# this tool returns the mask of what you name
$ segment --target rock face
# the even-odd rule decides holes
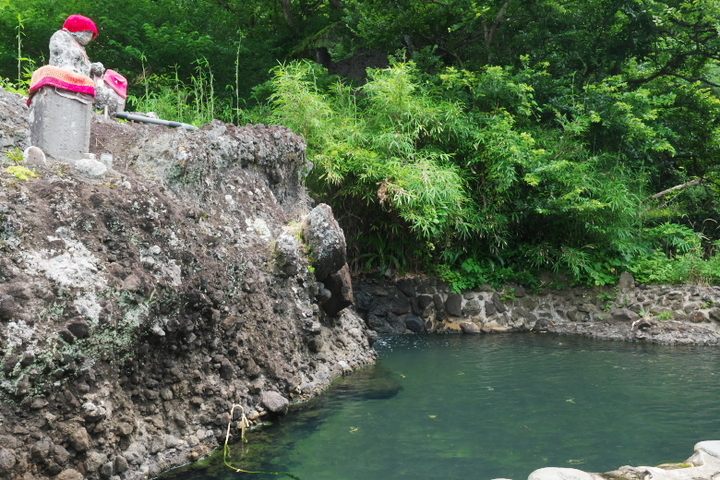
[[[301,182],[307,171],[303,140],[285,128],[259,125],[243,127],[214,123],[192,133],[153,126],[110,123],[95,117],[90,151],[97,155],[112,153],[115,166],[100,178],[88,178],[71,165],[55,163],[34,167],[41,176],[24,182],[5,172],[0,173],[0,473],[1,479],[144,479],[207,455],[224,436],[232,404],[241,404],[252,421],[286,412],[289,403],[309,397],[326,387],[333,378],[375,360],[371,342],[377,337],[353,311],[346,308],[329,317],[317,302],[319,288],[304,244],[290,232],[308,216],[311,202]],[[27,128],[17,121],[24,99],[0,90],[0,146],[26,148]]]
[[[397,282],[367,281],[354,283],[356,308],[371,328],[380,333],[429,332],[446,333],[482,333],[524,331],[535,331],[586,336],[592,338],[672,344],[697,344],[720,345],[720,287],[678,286],[636,286],[630,274],[624,274],[619,288],[599,287],[594,289],[572,288],[562,290],[544,289],[531,295],[519,286],[509,286],[499,292],[488,286],[459,294],[452,292],[448,285],[435,279],[422,278],[401,280]]]
[[[25,103],[25,97],[17,94],[12,94],[0,88],[0,154],[4,154],[7,151],[16,148],[24,150],[30,146],[30,132],[28,127],[27,118],[29,113],[29,109]]]
[[[333,216],[331,208],[325,204],[320,204],[310,212],[303,225],[303,233],[313,259],[312,264],[315,270],[315,275],[329,293],[329,297],[323,299],[322,305],[325,312],[330,316],[334,316],[344,308],[351,305],[353,300],[353,294],[352,283],[347,262],[346,243],[343,231]]]

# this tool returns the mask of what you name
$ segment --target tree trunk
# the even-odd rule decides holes
[[[492,56],[490,51],[495,35],[496,31],[502,21],[503,21],[511,0],[507,0],[503,5],[497,15],[492,25],[493,26],[488,27],[486,23],[484,26],[485,44],[488,54],[488,61],[490,62]]]
[[[286,22],[290,27],[295,27],[295,20],[292,13],[291,6],[292,0],[280,0]]]

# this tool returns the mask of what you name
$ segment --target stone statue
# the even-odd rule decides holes
[[[49,64],[58,67],[63,68],[87,77],[99,77],[103,75],[105,70],[101,63],[91,63],[85,50],[85,46],[97,37],[98,31],[94,22],[89,18],[79,15],[71,15],[65,22],[62,29],[54,33],[50,40],[50,57]]]
[[[87,156],[92,159],[89,153],[91,119],[94,107],[108,114],[124,110],[127,88],[127,80],[115,71],[105,69],[101,63],[91,63],[84,47],[98,36],[98,30],[92,19],[79,15],[71,15],[65,21],[62,29],[54,33],[50,40],[50,55],[49,64],[39,68],[32,75],[28,103],[30,107],[31,143],[52,159],[76,164]]]
[[[92,19],[79,15],[70,15],[64,23],[62,29],[53,34],[50,41],[50,64],[39,68],[32,75],[28,103],[30,107],[31,143],[42,150],[51,159],[75,163],[89,153],[90,129],[93,104],[96,92],[95,82],[91,75],[101,75],[105,72],[102,64],[91,64],[84,47],[98,35],[98,30]]]

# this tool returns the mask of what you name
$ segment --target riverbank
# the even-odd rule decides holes
[[[489,286],[460,293],[452,292],[449,286],[443,282],[433,278],[406,278],[394,282],[375,280],[358,281],[354,283],[356,308],[370,327],[380,333],[456,333],[469,334],[530,331],[583,336],[599,339],[672,344],[720,345],[720,287],[684,286],[649,286],[636,283],[630,274],[625,273],[617,286],[589,288],[545,288],[530,293],[520,286],[510,286],[497,290]]]
[[[573,336],[527,333],[477,335],[407,334],[381,336],[375,344],[381,361],[337,381],[318,399],[293,409],[291,414],[270,426],[247,434],[248,443],[232,445],[231,457],[236,465],[249,470],[287,471],[304,480],[361,480],[369,478],[431,480],[440,476],[447,480],[489,480],[495,478],[526,480],[533,471],[549,467],[591,472],[607,472],[626,465],[653,467],[675,461],[682,467],[698,440],[716,438],[720,408],[715,400],[719,391],[715,379],[717,348],[710,346],[673,346],[633,342],[604,341]],[[213,480],[229,473],[220,460],[186,470],[171,478],[189,480]]]

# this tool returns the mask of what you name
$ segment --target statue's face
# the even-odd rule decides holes
[[[93,31],[82,31],[80,32],[71,32],[70,35],[79,43],[84,46],[88,44],[93,38]]]

